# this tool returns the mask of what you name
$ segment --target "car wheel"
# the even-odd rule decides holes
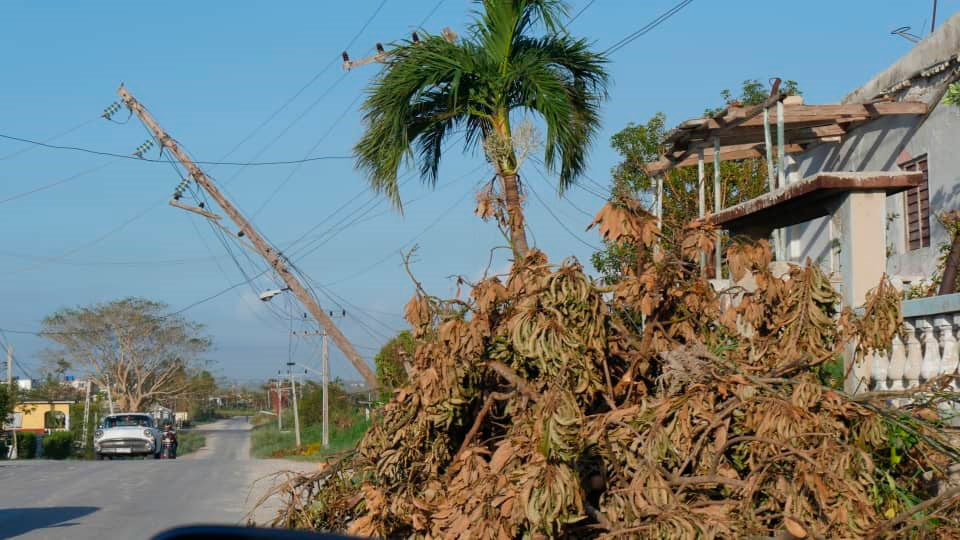
[[[105,460],[104,459],[104,455],[99,453],[96,453],[95,455],[95,459],[99,461]]]
[[[159,453],[155,453],[157,454],[153,454],[153,459],[159,460],[160,458],[161,460],[161,454]]]

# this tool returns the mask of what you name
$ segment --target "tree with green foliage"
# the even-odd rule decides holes
[[[656,179],[644,170],[644,163],[656,161],[665,149],[664,141],[668,132],[665,113],[658,112],[644,124],[630,124],[611,138],[611,145],[623,158],[612,170],[611,200],[640,199],[652,204],[656,194]],[[696,167],[672,169],[663,175],[663,229],[666,242],[677,236],[684,226],[699,215],[698,177]],[[720,198],[722,207],[732,206],[760,195],[768,190],[766,161],[762,159],[746,159],[735,161],[722,161],[720,167]],[[629,248],[608,243],[604,250],[595,253],[591,261],[607,282],[614,282],[620,279],[620,269],[636,260],[636,255]],[[759,80],[745,80],[738,96],[725,89],[720,92],[725,107],[704,110],[704,116],[711,116],[732,105],[749,106],[761,104],[769,97],[769,90]],[[780,90],[788,95],[800,95],[801,91],[795,81],[785,81]],[[705,191],[707,211],[712,211],[714,204],[712,180],[708,180],[708,187]],[[708,162],[705,166],[705,178],[712,179],[714,166]]]
[[[210,339],[202,335],[203,326],[170,311],[166,304],[140,298],[127,298],[102,304],[62,309],[43,319],[43,337],[59,346],[49,354],[61,358],[71,366],[92,379],[101,388],[110,387],[120,410],[139,411],[153,403],[173,398],[189,390],[189,379],[182,376],[199,363],[199,357],[211,347]]]
[[[404,363],[412,360],[415,348],[414,339],[410,331],[403,331],[385,344],[376,355],[374,359],[376,366],[376,374],[380,389],[380,399],[386,402],[392,395],[394,390],[408,382],[407,372]]]
[[[562,25],[567,16],[567,5],[559,0],[481,0],[476,20],[465,38],[456,39],[427,35],[418,41],[398,43],[385,60],[386,66],[374,81],[364,105],[366,130],[354,149],[358,168],[365,172],[374,191],[385,194],[399,209],[401,204],[397,174],[404,161],[418,164],[422,181],[432,186],[436,184],[439,165],[448,136],[462,130],[466,149],[475,150],[480,143],[499,180],[500,194],[489,193],[487,209],[477,211],[484,217],[495,217],[510,240],[516,259],[528,253],[518,173],[523,157],[533,149],[535,134],[520,138],[511,124],[514,112],[521,111],[540,115],[546,127],[544,161],[548,170],[559,170],[559,192],[576,182],[586,166],[587,150],[600,125],[599,104],[606,96],[605,56],[591,51],[588,41],[571,37]],[[539,27],[547,33],[538,37],[530,34]]]
[[[328,386],[329,417],[331,425],[338,428],[343,428],[347,427],[356,421],[360,411],[356,396],[349,394],[344,388],[340,381],[332,381]],[[311,381],[302,386],[302,394],[299,398],[298,409],[302,423],[306,426],[322,423],[322,386]]]
[[[16,385],[1,384],[0,387],[0,423],[4,422],[13,411],[17,396],[17,390]]]

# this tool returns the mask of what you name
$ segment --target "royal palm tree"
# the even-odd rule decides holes
[[[434,187],[446,139],[455,132],[463,131],[466,151],[480,143],[497,174],[507,215],[506,224],[517,261],[528,252],[518,178],[519,163],[511,129],[511,112],[532,112],[542,118],[544,128],[544,163],[551,173],[559,169],[558,189],[560,194],[577,180],[585,168],[587,150],[599,126],[599,104],[606,96],[605,56],[591,51],[586,40],[572,38],[561,25],[568,10],[561,0],[480,0],[481,7],[467,37],[458,39],[428,35],[419,40],[400,43],[390,52],[385,67],[372,84],[364,106],[366,131],[354,148],[358,168],[365,172],[373,189],[384,194],[402,211],[397,175],[402,162],[409,161],[418,165],[422,182]],[[541,38],[528,35],[539,28],[547,32]]]

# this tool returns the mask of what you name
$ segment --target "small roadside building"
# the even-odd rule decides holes
[[[14,414],[16,418],[14,431],[23,432],[31,432],[41,434],[57,431],[70,430],[70,407],[77,402],[73,400],[32,400],[18,403],[15,407]]]

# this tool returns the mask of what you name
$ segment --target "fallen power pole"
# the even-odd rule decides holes
[[[270,245],[244,216],[220,191],[214,183],[185,152],[158,124],[149,112],[121,85],[118,90],[118,94],[126,105],[143,123],[152,133],[155,139],[166,149],[189,171],[190,175],[200,188],[207,192],[238,227],[241,234],[249,238],[254,248],[268,263],[285,283],[289,289],[331,337],[335,343],[362,376],[370,387],[377,388],[378,384],[374,373],[356,351],[348,340],[333,323],[331,319],[288,268],[282,255]]]

